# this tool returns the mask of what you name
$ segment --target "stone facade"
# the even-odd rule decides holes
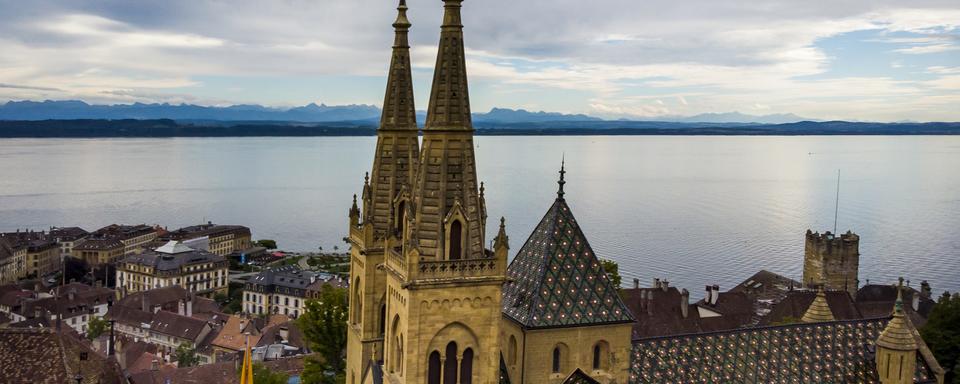
[[[811,288],[823,285],[825,289],[836,290],[844,290],[855,296],[859,287],[858,271],[859,265],[859,236],[849,231],[838,237],[828,231],[823,234],[811,232],[809,229],[806,234],[803,276],[803,283]]]
[[[228,272],[229,264],[224,257],[204,251],[195,250],[174,241],[153,251],[127,256],[117,263],[116,287],[123,295],[136,292],[176,285],[182,287],[190,292],[206,297],[212,297],[218,293],[228,294]]]

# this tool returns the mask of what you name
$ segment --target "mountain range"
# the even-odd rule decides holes
[[[363,124],[376,124],[379,120],[381,112],[379,107],[372,105],[352,105],[332,106],[312,103],[305,106],[289,108],[277,108],[258,105],[235,105],[222,107],[185,104],[150,104],[138,103],[130,104],[96,105],[74,100],[62,101],[11,101],[0,105],[0,120],[27,121],[50,120],[97,119],[110,120],[133,119],[141,120],[162,119],[192,122],[202,121],[287,122],[319,123],[352,122]],[[601,122],[606,120],[582,114],[566,114],[551,112],[533,112],[522,109],[493,108],[488,113],[473,113],[473,119],[478,125],[497,126],[522,123],[577,122]],[[811,120],[791,114],[779,114],[760,116],[748,115],[737,112],[724,113],[710,113],[693,116],[667,116],[652,118],[626,118],[617,121],[655,121],[689,123],[734,123],[779,124]],[[426,113],[418,110],[418,122],[424,122]]]

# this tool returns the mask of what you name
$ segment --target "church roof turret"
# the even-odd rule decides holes
[[[561,192],[507,269],[507,276],[511,281],[505,284],[502,305],[503,313],[527,328],[544,328],[634,322],[633,317],[618,295],[617,289],[607,275],[601,263],[594,253],[565,200]]]
[[[877,341],[877,346],[893,350],[904,351],[916,350],[918,347],[912,331],[913,327],[909,319],[904,313],[902,297],[902,290],[903,280],[901,277],[899,285],[892,318],[883,331]]]
[[[808,323],[834,321],[835,319],[826,299],[826,296],[822,286],[818,290],[815,298],[802,317],[801,321]]]
[[[406,14],[408,8],[405,0],[401,0],[399,5],[397,18],[393,25],[395,29],[395,39],[390,67],[380,126],[380,130],[403,130],[418,131],[416,117],[413,92],[408,35],[411,24]]]

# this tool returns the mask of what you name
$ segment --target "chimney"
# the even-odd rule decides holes
[[[660,282],[660,278],[654,278],[653,287],[654,288],[660,288],[661,283]]]
[[[919,309],[920,299],[920,295],[915,292],[913,292],[911,296],[912,296],[912,301],[911,305],[914,311],[916,311]]]
[[[154,358],[151,362],[151,368],[150,366],[151,371],[157,371],[159,367],[159,362],[157,358]]]
[[[289,339],[289,332],[287,327],[282,325],[279,329],[279,335],[283,342],[287,342]]]
[[[716,305],[719,298],[719,285],[713,285],[711,288],[712,293],[711,294],[711,305]]]
[[[638,278],[634,278],[633,281],[633,288],[635,289],[639,289],[640,281]]]
[[[142,292],[140,293],[141,297],[141,310],[144,312],[150,312],[150,308],[151,308],[146,292]]]
[[[69,301],[73,301],[75,300],[76,290],[73,288],[71,288],[68,292],[68,299]]]
[[[663,291],[663,292],[667,292],[669,287],[669,282],[665,279],[661,281],[661,287]]]
[[[99,281],[101,280],[96,280],[94,285],[96,289],[97,288],[101,288],[103,286],[103,282]]]
[[[152,308],[152,312],[155,314],[159,312],[161,308],[161,306],[159,305],[154,305]]]
[[[680,304],[681,312],[682,316],[684,319],[688,317],[689,305],[689,291],[684,288],[681,292],[681,300]]]
[[[706,290],[705,296],[703,300],[706,305],[710,305],[712,300],[712,290],[710,285],[706,285],[705,288],[705,292]]]
[[[654,291],[650,289],[647,293],[648,300],[647,307],[647,312],[649,316],[653,316],[653,309]]]
[[[243,332],[244,327],[245,329],[246,321],[242,319],[241,319],[239,324],[240,328],[239,327],[239,332]]]
[[[34,318],[40,318],[42,315],[42,308],[36,305],[34,307]]]
[[[925,298],[930,298],[932,294],[932,290],[930,284],[925,280],[924,279],[921,283],[921,289],[920,294]]]
[[[186,308],[185,310],[186,305],[184,301],[185,300],[178,300],[178,314],[182,316],[186,316]]]
[[[188,317],[192,317],[193,313],[192,308],[195,294],[191,292],[187,299],[186,306],[186,316]]]

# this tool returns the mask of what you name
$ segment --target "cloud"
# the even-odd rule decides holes
[[[938,110],[941,102],[960,92],[949,75],[930,68],[952,68],[957,61],[915,61],[956,54],[960,10],[953,0],[919,0],[906,3],[893,0],[862,0],[827,4],[778,0],[764,2],[692,0],[686,2],[609,0],[598,3],[575,0],[467,0],[463,7],[469,72],[477,110],[492,108],[508,94],[515,105],[535,105],[538,109],[619,114],[696,113],[743,110],[762,104],[775,113],[795,113],[816,118],[887,119],[922,119],[928,115],[958,120],[960,113]],[[395,9],[381,0],[260,2],[255,0],[174,0],[154,2],[44,0],[30,1],[0,0],[0,84],[28,84],[30,88],[0,87],[0,98],[80,98],[95,102],[190,100],[199,103],[223,103],[243,88],[253,95],[264,85],[330,81],[329,103],[343,102],[346,79],[385,77]],[[889,56],[882,61],[882,69],[838,76],[831,72],[841,59],[820,44],[829,39],[841,39],[852,32],[866,32],[897,56],[897,64],[910,68],[929,68],[925,77],[905,78],[891,69]],[[419,105],[424,105],[434,63],[442,8],[437,0],[410,0],[412,56]],[[285,97],[281,89],[264,100],[238,100],[242,102],[301,104],[309,101],[290,92]],[[380,103],[383,79],[359,86],[368,98],[350,102]]]

